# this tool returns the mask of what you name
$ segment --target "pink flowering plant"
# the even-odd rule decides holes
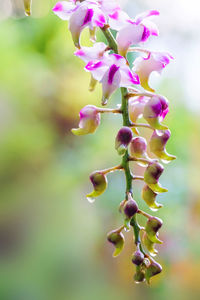
[[[150,36],[159,36],[158,28],[152,21],[152,17],[160,15],[158,11],[152,10],[143,13],[131,18],[121,9],[116,0],[71,0],[58,2],[53,9],[54,13],[63,20],[69,22],[69,27],[76,50],[73,54],[85,62],[85,71],[89,72],[91,77],[89,88],[92,92],[98,81],[102,87],[102,96],[101,103],[103,107],[97,107],[89,104],[80,110],[80,120],[78,128],[72,129],[72,133],[77,135],[93,134],[100,125],[102,113],[121,114],[123,123],[115,139],[115,148],[121,159],[121,163],[117,166],[102,170],[95,171],[89,176],[94,190],[86,196],[91,203],[107,189],[107,175],[114,171],[123,171],[125,175],[126,187],[124,198],[120,204],[119,209],[123,218],[122,225],[108,233],[107,239],[115,248],[113,256],[119,255],[123,249],[125,241],[123,231],[133,229],[135,247],[132,257],[132,262],[135,266],[134,282],[149,282],[150,278],[162,272],[162,266],[153,258],[157,255],[156,244],[163,243],[159,238],[159,231],[162,226],[162,220],[143,211],[139,207],[133,192],[133,184],[137,179],[144,182],[141,194],[143,200],[152,211],[156,211],[163,206],[157,202],[158,194],[168,192],[166,188],[162,187],[159,180],[164,170],[162,163],[167,163],[176,158],[166,152],[166,144],[170,137],[170,130],[163,122],[169,111],[168,106],[168,101],[164,96],[157,94],[153,88],[149,86],[149,78],[152,72],[161,73],[173,58],[169,53],[152,51],[139,46],[147,42]],[[105,108],[111,97],[117,89],[121,89],[121,104],[114,108]],[[81,46],[81,32],[88,26],[93,46],[91,47]],[[133,162],[144,167],[144,176],[133,174],[130,166]],[[107,43],[96,42],[96,30],[101,30],[106,38]],[[142,127],[153,132],[148,142],[140,133]],[[127,59],[129,52],[136,52],[140,54],[131,65]],[[24,0],[25,12],[30,16],[31,0]],[[146,225],[143,227],[138,224],[137,215],[142,215],[146,220]],[[145,123],[137,122],[143,116]],[[150,152],[146,153],[149,145]],[[113,31],[116,35],[116,40],[113,35]]]

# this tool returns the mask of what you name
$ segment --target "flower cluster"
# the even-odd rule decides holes
[[[133,279],[137,282],[149,281],[151,277],[161,272],[163,268],[152,258],[158,253],[154,246],[163,242],[159,238],[159,231],[162,225],[162,220],[146,213],[140,209],[133,196],[132,185],[135,180],[142,180],[144,184],[142,191],[142,198],[152,211],[156,211],[163,206],[155,201],[159,194],[168,191],[158,182],[164,170],[162,163],[170,162],[176,157],[166,152],[166,144],[171,135],[167,126],[162,123],[169,111],[167,99],[161,95],[157,94],[153,88],[149,86],[149,78],[152,72],[160,73],[170,62],[174,58],[168,53],[152,51],[134,46],[146,42],[150,36],[158,36],[158,29],[151,19],[154,16],[159,16],[159,11],[151,10],[131,18],[121,9],[116,0],[71,0],[58,2],[53,9],[54,13],[63,20],[69,21],[69,27],[76,50],[73,54],[85,62],[85,70],[90,73],[91,77],[89,90],[93,91],[98,81],[102,87],[102,97],[101,102],[104,107],[115,91],[120,88],[122,97],[121,105],[115,109],[87,105],[80,112],[80,119],[79,128],[72,129],[73,134],[80,135],[94,133],[100,124],[102,113],[117,113],[122,115],[123,121],[123,126],[116,135],[115,142],[115,149],[122,158],[120,165],[104,170],[95,171],[91,174],[90,179],[94,189],[87,197],[90,203],[107,189],[107,174],[117,170],[124,171],[126,182],[125,198],[120,205],[120,211],[123,217],[123,225],[119,228],[108,232],[107,240],[114,245],[115,249],[113,256],[117,256],[122,251],[125,239],[122,232],[133,227],[135,244],[136,248],[131,259],[137,270]],[[93,45],[92,47],[81,46],[81,32],[88,27]],[[138,176],[132,173],[130,165],[132,161],[144,167],[144,176]],[[101,29],[108,43],[96,42],[96,29]],[[127,61],[127,52],[137,52],[142,55],[136,58],[132,65]],[[140,135],[140,128],[146,128],[153,131],[149,141]],[[145,228],[138,225],[137,214],[143,215],[147,220]],[[144,118],[144,123],[137,123],[140,118]],[[115,40],[111,30],[117,35]],[[148,143],[150,152],[146,153]],[[135,88],[140,85],[141,89]]]

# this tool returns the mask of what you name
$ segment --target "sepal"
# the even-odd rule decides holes
[[[154,245],[155,243],[150,240],[146,232],[145,231],[142,238],[143,242],[143,243],[146,248],[151,255],[152,256],[156,256],[158,252],[154,247]]]
[[[142,197],[143,199],[152,211],[156,211],[164,205],[161,204],[156,202],[156,199],[157,193],[156,193],[150,189],[148,185],[145,185],[142,190]]]

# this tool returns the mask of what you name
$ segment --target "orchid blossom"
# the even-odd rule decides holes
[[[159,181],[165,167],[160,163],[159,158],[164,164],[176,158],[165,151],[166,144],[171,134],[167,126],[162,123],[169,111],[169,104],[166,98],[156,93],[149,85],[149,77],[153,71],[161,72],[173,58],[169,53],[157,52],[135,47],[137,45],[147,41],[151,35],[158,36],[157,26],[149,18],[160,14],[157,10],[151,10],[138,15],[134,18],[129,17],[127,13],[123,11],[115,0],[84,0],[80,1],[72,0],[58,2],[52,11],[63,20],[69,20],[69,26],[76,49],[74,55],[85,62],[85,70],[91,74],[91,81],[90,90],[94,89],[95,84],[99,82],[102,86],[102,105],[106,105],[109,99],[117,89],[121,90],[122,100],[120,105],[113,109],[87,105],[80,112],[79,128],[72,129],[72,133],[79,135],[94,133],[100,124],[101,113],[117,113],[122,115],[124,125],[119,129],[115,139],[115,148],[122,159],[120,165],[103,170],[95,171],[91,174],[90,179],[94,190],[86,196],[90,202],[94,202],[95,198],[106,192],[108,184],[107,174],[119,170],[124,172],[126,181],[125,199],[121,201],[119,209],[122,214],[123,222],[122,226],[109,232],[107,238],[110,243],[115,247],[114,257],[120,254],[124,247],[125,239],[122,231],[133,228],[135,247],[132,257],[132,261],[136,269],[134,277],[135,282],[149,282],[151,278],[162,271],[162,267],[153,258],[158,252],[154,245],[163,243],[158,237],[158,231],[162,226],[162,220],[148,214],[140,209],[133,193],[133,182],[137,179],[146,183],[142,189],[142,199],[151,210],[156,211],[163,206],[155,201],[159,194],[168,191],[162,187]],[[82,46],[80,40],[80,34],[85,27],[89,28],[94,45],[90,47]],[[127,59],[126,54],[132,51],[146,53],[147,57],[137,57],[132,66]],[[131,169],[131,163],[136,163],[144,168],[143,177],[133,173]],[[95,42],[95,31],[99,28],[106,38],[106,42]],[[153,130],[150,141],[141,136],[139,128]],[[141,228],[136,217],[139,214],[147,219],[146,226]],[[116,41],[109,28],[109,27],[116,31]],[[145,123],[137,122],[142,117]],[[147,155],[148,143],[151,148]],[[141,87],[141,89],[136,89],[135,85]]]

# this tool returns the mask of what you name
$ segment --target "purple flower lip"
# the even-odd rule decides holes
[[[52,10],[55,12],[62,11],[63,7],[62,3],[60,2],[58,2],[54,7]]]
[[[92,18],[94,14],[94,13],[93,9],[88,9],[83,22],[82,26],[86,25],[87,23],[91,22]]]
[[[117,67],[114,63],[110,68],[108,76],[108,84],[112,84],[113,82],[114,77],[116,73],[119,69],[119,67]]]

